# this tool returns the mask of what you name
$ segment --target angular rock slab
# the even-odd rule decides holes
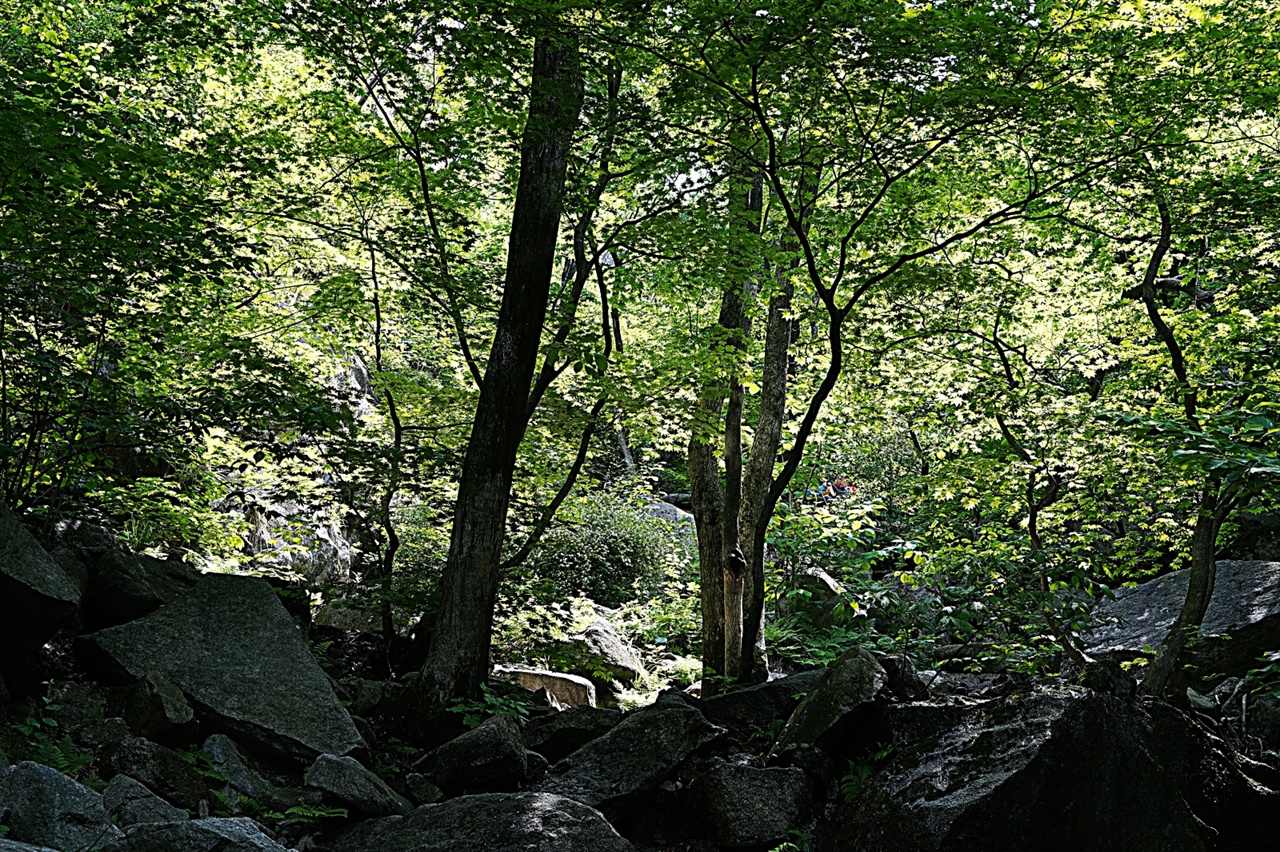
[[[306,773],[304,779],[309,786],[321,791],[354,811],[371,816],[401,815],[408,814],[413,808],[412,804],[389,787],[384,781],[353,758],[348,756],[321,755]]]
[[[826,670],[816,669],[773,680],[768,682],[703,699],[701,705],[702,712],[712,721],[725,726],[737,733],[749,737],[767,731],[779,721],[787,719],[805,695],[815,687]]]
[[[89,575],[82,610],[82,617],[86,629],[95,630],[115,626],[144,617],[185,594],[201,580],[201,573],[179,560],[164,560],[117,551],[110,551],[100,555],[94,563]]]
[[[793,830],[801,829],[811,818],[813,807],[813,786],[804,771],[795,767],[776,767],[764,768],[720,762],[695,780],[691,792],[698,807],[703,825],[714,842],[723,849],[773,848],[786,841]]]
[[[477,727],[443,744],[420,760],[417,767],[432,782],[448,793],[514,792],[525,781],[528,765],[525,747],[517,721],[509,714],[499,714],[486,720]]]
[[[114,777],[103,791],[103,803],[108,815],[119,827],[143,823],[185,822],[190,818],[188,813],[170,804],[155,794],[145,785],[129,776],[121,774]]]
[[[623,683],[632,683],[641,675],[642,669],[630,647],[613,626],[602,619],[597,619],[580,633],[571,637],[553,650],[552,659],[557,668],[588,678],[602,691],[611,692],[611,681],[617,680]]]
[[[301,791],[280,787],[265,778],[250,762],[231,739],[221,734],[214,734],[206,739],[202,748],[212,759],[212,769],[226,780],[226,785],[221,792],[225,800],[236,803],[244,796],[263,806],[282,812],[298,803]]]
[[[609,732],[622,721],[622,714],[617,710],[589,707],[579,707],[530,719],[522,730],[526,748],[543,755],[552,765],[591,741]]]
[[[870,708],[890,680],[888,674],[870,652],[860,648],[848,651],[831,664],[796,708],[782,732],[776,750],[780,752],[802,745],[817,745],[825,748],[831,741],[840,739],[845,728],[856,725],[866,709]]]
[[[19,657],[41,646],[61,628],[69,625],[75,618],[80,597],[79,590],[61,566],[48,555],[13,514],[0,506],[0,652],[5,656]]]
[[[724,734],[726,730],[712,724],[694,707],[675,696],[664,696],[655,704],[635,712],[607,733],[583,746],[556,764],[552,771],[536,788],[540,791],[561,795],[594,807],[657,786],[693,752]]]
[[[1218,560],[1213,594],[1202,625],[1202,633],[1207,637],[1196,650],[1195,665],[1201,672],[1240,677],[1257,665],[1256,660],[1262,653],[1280,647],[1280,562]],[[1185,602],[1190,569],[1182,569],[1116,593],[1115,599],[1098,604],[1094,614],[1108,622],[1085,637],[1087,654],[1131,659],[1143,653],[1143,647],[1158,648]],[[1215,633],[1230,637],[1224,640],[1211,638]]]
[[[1077,852],[1082,849],[1175,852],[1248,849],[1272,844],[1280,823],[1280,797],[1257,780],[1274,780],[1275,772],[1229,753],[1177,711],[1163,703],[1145,706],[1078,687],[963,706],[890,705],[883,724],[895,752],[885,767],[869,777],[861,794],[838,808],[833,819],[819,830],[818,852],[1024,852]]]
[[[268,584],[260,578],[226,575],[205,575],[192,591],[141,619],[89,635],[84,639],[137,679],[153,671],[179,687],[201,716],[240,739],[286,758],[309,762],[322,753],[342,755],[366,746],[291,619]]]
[[[557,708],[584,706],[596,707],[596,686],[588,679],[580,676],[521,666],[497,666],[494,674],[518,683],[524,688],[534,692],[540,689],[545,689]]]
[[[188,811],[199,811],[202,801],[207,805],[211,797],[204,779],[194,767],[183,759],[176,751],[142,738],[129,736],[119,742],[111,755],[109,765],[115,771],[139,781],[148,789],[168,801]]]
[[[599,812],[576,801],[543,793],[498,793],[459,797],[440,804],[424,805],[405,817],[390,817],[357,826],[332,841],[329,847],[336,852],[411,852],[536,852],[634,852],[634,847],[620,836]]]
[[[241,818],[214,818],[163,824],[152,823],[134,825],[127,831],[127,852],[216,852],[287,852],[286,848],[272,840],[252,819]]]
[[[122,833],[110,823],[101,795],[53,769],[28,760],[0,771],[0,822],[9,827],[8,840],[65,850],[80,849],[112,850],[121,849]]]

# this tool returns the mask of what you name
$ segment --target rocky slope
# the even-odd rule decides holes
[[[379,716],[400,685],[392,680],[333,679],[317,664],[304,637],[304,626],[263,579],[195,573],[183,565],[136,557],[81,531],[43,548],[9,515],[0,519],[0,618],[6,629],[0,660],[8,718],[0,767],[0,850],[377,850],[686,850],[875,850],[1222,850],[1267,848],[1280,828],[1280,772],[1260,761],[1264,744],[1239,723],[1240,689],[1203,697],[1184,708],[1134,697],[1124,675],[1086,681],[1098,688],[1024,676],[918,673],[906,658],[852,649],[829,667],[704,700],[673,691],[628,714],[587,704],[564,710],[540,679],[537,693],[506,685],[532,702],[528,723],[500,714],[458,735],[431,730],[436,747],[422,752],[386,737]],[[1240,622],[1254,643],[1257,631],[1261,615]]]

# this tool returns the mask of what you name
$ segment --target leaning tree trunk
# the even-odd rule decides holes
[[[527,406],[549,295],[569,149],[584,96],[577,36],[560,33],[535,40],[529,112],[522,140],[520,169],[510,234],[504,289],[495,334],[464,459],[448,558],[443,572],[441,609],[430,636],[427,658],[410,699],[409,715],[416,717],[440,707],[455,696],[477,697],[488,675],[493,614],[499,579],[500,556],[517,452],[528,422]]]
[[[1212,597],[1216,575],[1216,539],[1224,514],[1219,499],[1218,486],[1208,479],[1201,493],[1198,504],[1198,512],[1192,536],[1188,591],[1183,607],[1148,668],[1141,685],[1143,693],[1158,696],[1163,694],[1177,668],[1189,640],[1202,623]]]

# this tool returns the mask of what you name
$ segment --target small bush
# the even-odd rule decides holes
[[[661,586],[664,565],[685,559],[677,536],[664,521],[651,517],[635,502],[616,492],[605,492],[582,497],[564,511],[564,521],[549,530],[531,556],[527,568],[528,575],[547,584],[551,599],[566,599],[580,593],[605,606],[617,607],[637,598],[655,595]]]

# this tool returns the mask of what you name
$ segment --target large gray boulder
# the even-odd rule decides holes
[[[464,792],[507,792],[517,790],[526,777],[528,766],[525,747],[518,724],[511,715],[501,714],[486,720],[477,727],[445,743],[424,757],[416,767],[433,783],[451,795]]]
[[[776,734],[775,726],[790,717],[798,704],[817,684],[825,670],[817,669],[781,678],[761,684],[703,699],[701,703],[701,710],[708,719],[727,728],[746,739],[754,739],[762,735],[771,737]]]
[[[115,850],[120,848],[123,835],[109,820],[101,795],[51,768],[29,761],[25,761],[0,771],[0,822],[9,828],[7,838],[13,841],[62,850],[84,849]]]
[[[193,568],[178,560],[164,560],[117,551],[108,551],[100,555],[92,562],[82,613],[85,628],[92,630],[118,625],[143,617],[180,597],[197,584],[201,575]]]
[[[666,522],[670,525],[673,531],[691,537],[696,537],[696,524],[694,516],[689,512],[672,503],[660,500],[652,500],[643,507],[644,513],[650,516]]]
[[[1259,782],[1275,777],[1274,771],[1230,753],[1168,704],[1145,706],[1076,686],[959,706],[920,704],[889,705],[883,725],[871,738],[884,737],[891,749],[886,766],[868,776],[861,794],[839,807],[833,819],[819,833],[818,852],[1003,852],[1143,849],[1155,852],[1189,852],[1256,848],[1272,843],[1280,824],[1280,797]]]
[[[811,745],[825,747],[834,740],[839,739],[847,728],[857,726],[874,707],[874,703],[889,683],[889,675],[873,655],[864,649],[857,648],[846,652],[827,668],[795,710],[781,733],[776,751],[781,752],[798,746]]]
[[[414,809],[412,804],[389,787],[384,781],[353,758],[349,756],[321,755],[305,774],[304,779],[309,786],[325,793],[327,797],[357,813],[377,817],[395,814],[404,815]]]
[[[635,712],[607,733],[583,746],[554,766],[551,772],[538,786],[537,790],[564,796],[594,807],[610,803],[633,794],[654,788],[662,782],[691,754],[724,734],[724,729],[712,724],[680,695],[667,693],[654,704]]]
[[[215,852],[287,852],[285,847],[274,841],[251,819],[241,818],[214,818],[175,823],[143,823],[129,827],[127,835],[127,852]]]
[[[103,804],[108,815],[115,824],[122,827],[143,823],[183,822],[189,819],[189,814],[165,801],[140,782],[126,775],[116,775],[102,792]]]
[[[10,662],[21,663],[23,658],[44,644],[62,628],[72,626],[75,619],[80,598],[79,590],[61,566],[47,554],[13,514],[0,506],[0,664],[6,668]]]
[[[155,672],[180,688],[200,716],[243,742],[286,758],[308,763],[323,753],[342,755],[366,747],[346,710],[342,707],[329,681],[311,655],[295,624],[268,584],[259,578],[225,575],[206,575],[190,592],[144,618],[92,634],[84,640],[136,679]]]
[[[615,831],[599,812],[570,799],[543,793],[466,795],[440,804],[424,805],[405,817],[389,817],[360,825],[334,839],[328,846],[336,852],[487,852],[634,852],[634,847]]]
[[[622,721],[622,715],[618,710],[590,707],[578,707],[530,719],[526,724],[523,733],[525,745],[529,749],[542,755],[553,764],[595,739],[609,732]]]
[[[1244,561],[1218,561],[1213,594],[1202,625],[1203,642],[1197,644],[1194,658],[1196,669],[1205,674],[1240,676],[1256,666],[1259,655],[1280,647],[1280,562]],[[1085,638],[1086,652],[1095,657],[1111,656],[1124,661],[1142,655],[1144,647],[1158,648],[1185,602],[1190,570],[1183,569],[1116,593],[1115,600],[1101,602],[1094,612],[1104,623]]]

